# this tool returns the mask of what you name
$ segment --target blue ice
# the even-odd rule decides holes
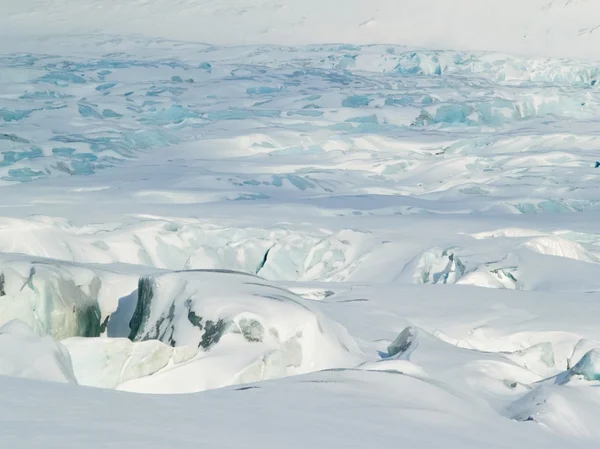
[[[68,147],[57,147],[52,149],[52,153],[56,155],[65,156],[70,156],[76,152],[76,149]]]
[[[585,380],[590,381],[600,381],[600,349],[593,349],[588,351],[576,365],[571,368],[570,373],[572,375],[578,375],[582,376]]]
[[[166,87],[158,88],[154,87],[145,94],[148,96],[158,96],[164,93],[169,93],[174,96],[179,96],[183,94],[187,89],[182,87]]]
[[[33,180],[42,176],[44,176],[44,173],[39,171],[35,171],[30,168],[20,168],[18,169],[10,169],[8,172],[8,177],[2,177],[3,180],[16,181],[25,182]]]
[[[256,117],[277,117],[281,115],[281,111],[275,110],[256,110],[234,109],[229,109],[227,110],[208,112],[206,117],[211,120],[241,120]]]
[[[473,124],[472,120],[468,119],[469,115],[473,113],[473,108],[469,106],[461,104],[450,104],[446,105],[442,105],[436,110],[434,119],[436,123],[449,123],[453,124],[458,123]]]
[[[7,133],[0,133],[0,140],[5,140],[18,143],[30,143],[30,141],[26,139],[15,134]]]
[[[35,110],[13,110],[4,108],[0,108],[0,118],[6,122],[19,121],[30,116]]]
[[[302,109],[304,110],[300,110],[288,111],[287,115],[290,116],[298,115],[299,116],[315,117],[319,117],[323,115],[323,112],[315,109]]]
[[[205,63],[200,63],[198,67],[200,69],[210,72],[212,71],[212,67],[210,63],[204,62]]]
[[[248,193],[244,193],[235,198],[234,200],[238,201],[245,200],[254,200],[269,199],[269,196],[262,194]]]
[[[271,94],[279,92],[282,89],[278,88],[265,86],[260,86],[262,87],[251,87],[247,88],[246,93],[249,94],[260,94],[258,95],[265,94]]]
[[[37,147],[33,147],[26,151],[17,152],[13,151],[6,151],[2,153],[3,159],[2,163],[0,161],[0,166],[8,166],[25,159],[32,159],[37,158],[43,156],[43,153],[41,149]]]
[[[95,89],[95,90],[100,91],[102,91],[110,89],[116,86],[118,84],[115,82],[110,82],[112,83],[107,83],[98,85]]]
[[[38,82],[43,82],[52,84],[56,85],[60,87],[66,87],[72,84],[85,84],[86,80],[82,77],[73,73],[69,72],[51,72],[37,79]]]
[[[62,99],[69,98],[69,95],[62,94],[52,91],[36,91],[34,92],[27,92],[21,95],[19,98],[25,100],[35,100],[39,99],[43,100]]]
[[[434,103],[434,99],[430,96],[426,94],[420,95],[416,95],[408,94],[410,95],[405,95],[399,98],[396,98],[389,96],[386,98],[385,103],[386,106],[404,106],[413,105],[428,106]]]
[[[180,123],[187,118],[195,118],[200,117],[199,113],[179,105],[173,105],[166,109],[156,110],[158,111],[145,114],[141,119],[142,122],[163,125],[171,123]]]
[[[108,118],[120,118],[124,116],[110,109],[104,109],[102,112],[103,117]]]
[[[359,95],[354,95],[344,99],[342,102],[343,107],[353,108],[357,108],[364,107],[368,106],[371,100],[367,96]]]
[[[82,104],[78,104],[78,108],[79,114],[83,117],[103,118],[103,116],[90,106]]]

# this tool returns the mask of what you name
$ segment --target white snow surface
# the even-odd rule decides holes
[[[298,45],[332,43],[361,44],[397,44],[439,49],[494,51],[542,56],[589,58],[600,58],[600,51],[596,45],[600,14],[594,0],[373,0],[368,2],[356,0],[241,0],[224,2],[219,0],[77,0],[1,0],[0,35],[34,38],[39,46],[48,37],[101,33],[117,35],[138,35],[146,37],[202,42],[219,45]]]
[[[245,448],[368,447],[461,448],[588,448],[599,447],[600,375],[600,187],[600,48],[597,44],[600,9],[592,0],[375,0],[371,1],[187,0],[0,0],[0,389],[0,441],[11,449],[128,447],[149,449],[200,447]]]
[[[60,343],[48,336],[41,337],[35,334],[31,328],[19,320],[12,320],[0,327],[0,375],[63,383],[77,383],[73,370],[70,355],[66,348]]]

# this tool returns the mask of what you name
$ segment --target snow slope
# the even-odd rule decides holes
[[[6,36],[42,37],[96,34],[129,35],[210,43],[218,45],[255,45],[260,44],[297,45],[333,43],[358,44],[397,44],[433,49],[476,50],[495,51],[533,56],[550,56],[568,58],[599,58],[600,54],[596,44],[600,13],[594,0],[376,0],[370,1],[352,0],[341,3],[336,0],[243,0],[232,2],[213,0],[159,0],[150,2],[142,0],[107,1],[103,0],[26,0],[18,2],[2,0],[1,33]]]
[[[370,445],[381,447],[397,445],[427,448],[440,446],[478,449],[492,441],[495,448],[511,448],[518,444],[536,448],[589,447],[589,443],[572,437],[557,436],[531,423],[520,423],[506,419],[496,420],[489,409],[472,403],[459,395],[447,391],[436,384],[396,373],[348,370],[344,371],[329,371],[263,383],[247,388],[228,388],[195,395],[160,396],[138,395],[85,388],[66,388],[56,384],[36,383],[20,379],[0,378],[4,395],[3,406],[0,410],[0,431],[6,444],[15,449],[73,447],[83,444],[93,449],[114,445],[137,449],[171,446],[182,448],[212,447],[216,444],[223,448],[286,447],[291,449],[324,446],[335,448],[356,448]],[[586,411],[593,411],[598,404],[597,388],[586,399]],[[567,388],[564,394],[573,396],[579,393],[575,388]],[[36,428],[32,430],[32,410],[36,411]],[[26,402],[22,400],[24,391],[28,392]]]

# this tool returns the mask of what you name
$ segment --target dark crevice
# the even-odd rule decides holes
[[[256,273],[254,274],[258,275],[259,273],[264,267],[266,263],[270,252],[274,246],[271,246],[265,253],[262,260],[257,268]]]

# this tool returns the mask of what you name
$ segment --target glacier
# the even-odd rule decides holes
[[[133,449],[219,447],[403,447],[588,449],[600,441],[597,423],[600,337],[597,321],[600,286],[599,180],[600,54],[596,41],[600,11],[591,0],[347,1],[179,1],[25,0],[3,3],[0,18],[0,362],[0,434],[3,444],[13,449],[127,446]]]

